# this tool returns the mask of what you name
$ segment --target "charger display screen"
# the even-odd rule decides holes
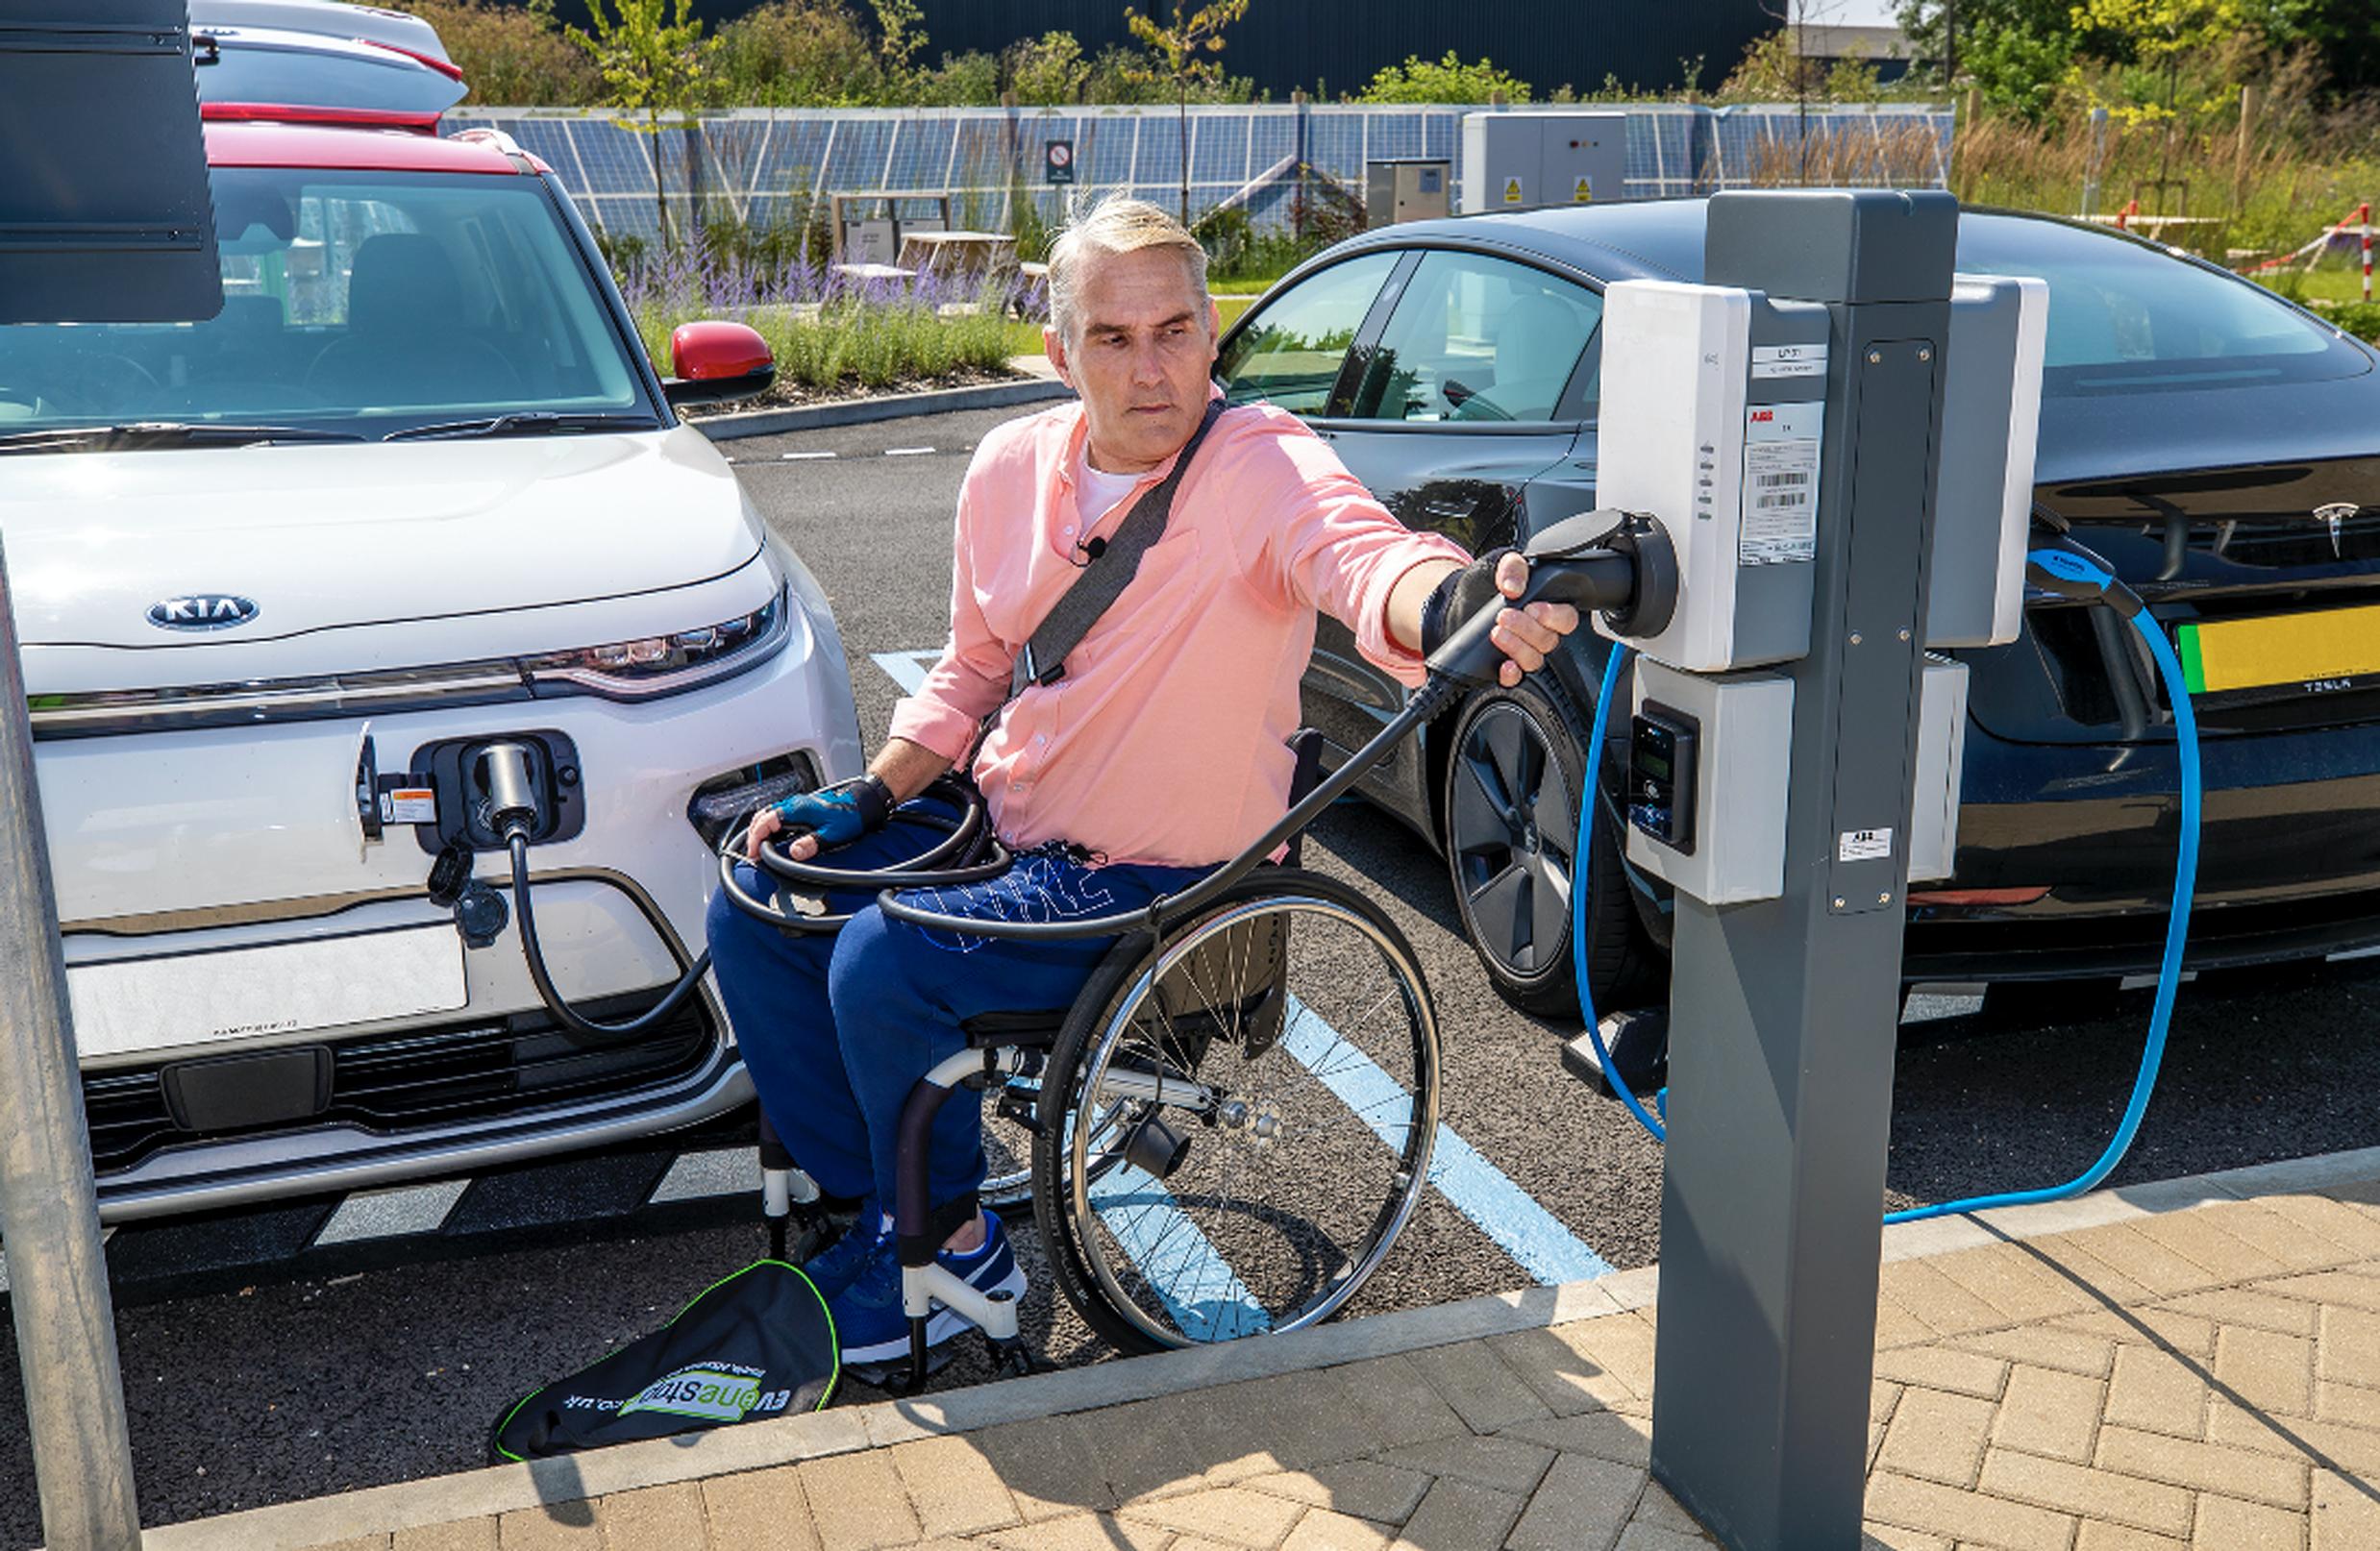
[[[1695,753],[1699,726],[1691,716],[1649,701],[1632,719],[1627,810],[1630,825],[1660,844],[1689,855],[1695,849]]]

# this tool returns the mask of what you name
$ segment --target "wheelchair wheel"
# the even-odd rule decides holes
[[[1130,1351],[1176,1347],[1313,1324],[1341,1309],[1383,1261],[1426,1187],[1439,1106],[1439,1044],[1426,986],[1410,947],[1384,913],[1350,887],[1298,869],[1265,869],[1155,944],[1129,939],[1096,971],[1054,1045],[1043,1087],[1032,1178],[1036,1222],[1064,1296],[1103,1337]]]

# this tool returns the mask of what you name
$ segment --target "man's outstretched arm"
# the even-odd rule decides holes
[[[1571,604],[1536,603],[1524,609],[1504,608],[1490,638],[1509,659],[1499,668],[1500,683],[1517,686],[1525,673],[1537,671],[1563,636],[1576,629],[1579,616]],[[1445,560],[1426,560],[1409,567],[1392,587],[1386,609],[1387,631],[1399,646],[1418,652],[1424,651],[1424,615],[1432,596],[1448,579],[1466,568]],[[1526,589],[1528,565],[1518,554],[1506,554],[1498,561],[1494,577],[1498,589],[1509,599]],[[1442,621],[1441,631],[1450,634],[1464,622],[1451,617]]]

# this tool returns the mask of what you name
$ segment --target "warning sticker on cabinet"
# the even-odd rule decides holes
[[[1755,565],[1806,561],[1814,559],[1822,402],[1754,406],[1748,409],[1739,544],[1739,564]]]

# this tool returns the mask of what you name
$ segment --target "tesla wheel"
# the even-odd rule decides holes
[[[1493,689],[1469,700],[1453,726],[1441,808],[1450,872],[1462,926],[1497,992],[1518,1009],[1543,1016],[1575,1015],[1578,1007],[1571,945],[1572,891],[1580,871],[1574,856],[1579,802],[1586,788],[1580,732],[1536,677],[1514,687]],[[1659,958],[1639,923],[1610,825],[1598,825],[1591,839],[1586,874],[1589,984],[1599,1012],[1620,1011],[1658,989]]]

